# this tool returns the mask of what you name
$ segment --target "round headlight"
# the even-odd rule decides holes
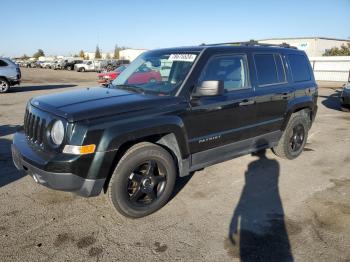
[[[61,120],[57,120],[53,125],[51,131],[51,138],[54,144],[59,145],[63,142],[64,134],[64,128],[63,124]]]

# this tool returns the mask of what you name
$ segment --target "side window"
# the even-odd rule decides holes
[[[5,61],[1,60],[0,61],[0,67],[3,67],[8,65]]]
[[[274,56],[276,64],[278,78],[279,82],[286,82],[286,76],[284,67],[283,62],[281,55],[277,54],[274,55]]]
[[[247,86],[247,74],[246,55],[229,55],[225,56],[218,56],[211,58],[205,67],[200,76],[198,82],[199,86],[203,81],[220,80],[224,82],[224,87],[226,91],[231,91],[248,87]]]
[[[311,80],[311,76],[309,67],[309,63],[304,55],[293,54],[291,54],[287,56],[290,64],[292,75],[294,82],[299,82]]]
[[[275,54],[254,54],[254,59],[256,67],[259,86],[274,84],[279,83],[274,55]]]

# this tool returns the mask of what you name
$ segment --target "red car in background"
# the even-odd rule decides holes
[[[123,71],[126,69],[127,65],[122,65],[118,67],[115,70],[103,73],[98,74],[98,82],[103,85],[105,85],[117,78],[121,73]]]
[[[143,84],[151,82],[155,82],[162,81],[162,78],[160,73],[145,66],[140,68],[133,74],[133,75],[129,77],[127,84]],[[113,71],[104,73],[98,74],[99,80],[98,82],[104,85],[108,84],[111,81],[115,79],[120,75],[122,71],[126,69],[126,65],[122,65]]]

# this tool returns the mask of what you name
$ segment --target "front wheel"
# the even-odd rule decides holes
[[[126,216],[134,218],[138,218],[146,216],[156,211],[165,205],[172,193],[175,184],[176,176],[176,170],[174,160],[170,153],[160,146],[147,142],[142,142],[131,147],[120,160],[112,176],[108,190],[108,196],[111,203],[120,213]]]
[[[277,146],[273,147],[273,151],[277,156],[288,159],[293,159],[299,156],[303,150],[307,140],[308,132],[310,125],[310,121],[307,114],[305,114],[301,111],[292,114],[289,121],[287,126],[283,133],[283,134]]]

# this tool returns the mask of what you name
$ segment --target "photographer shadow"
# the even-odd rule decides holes
[[[244,261],[293,261],[290,244],[284,219],[284,212],[278,188],[278,182],[280,171],[279,163],[275,160],[267,158],[265,150],[252,154],[259,158],[250,163],[245,174],[245,184],[238,204],[235,210],[230,224],[228,240],[230,247],[228,252]]]

